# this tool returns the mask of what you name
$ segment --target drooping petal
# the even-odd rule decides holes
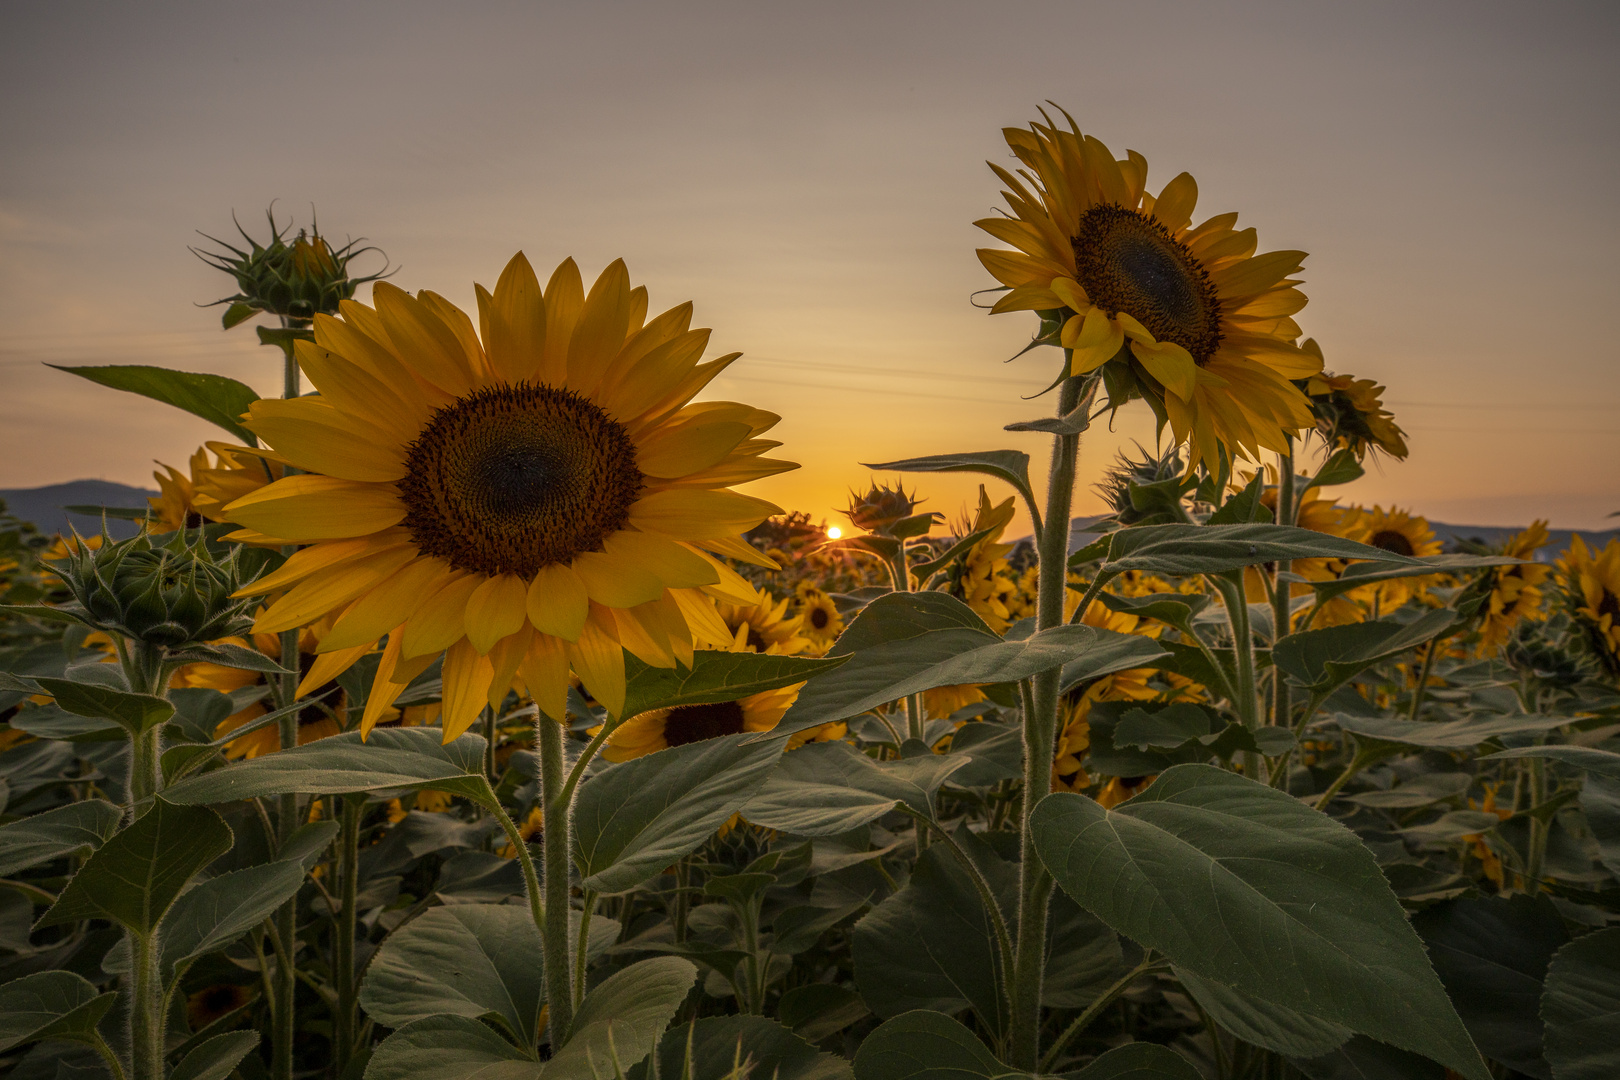
[[[524,682],[529,695],[545,716],[556,722],[562,722],[566,716],[566,703],[569,686],[569,661],[564,643],[558,638],[538,632],[531,639],[528,651],[519,665],[518,672]]]
[[[488,657],[478,652],[468,640],[462,639],[446,649],[443,667],[443,741],[448,744],[470,728],[487,702],[488,692],[494,676],[493,667]]]
[[[418,558],[356,600],[321,640],[318,651],[343,650],[357,645],[373,643],[395,626],[399,626],[456,576],[447,564],[435,557]]]
[[[445,649],[465,635],[465,617],[467,601],[482,580],[478,575],[466,574],[450,581],[429,599],[424,602],[406,622],[402,636],[402,655],[407,658],[434,654]]]
[[[529,587],[526,600],[526,609],[529,620],[541,633],[576,642],[587,618],[589,609],[589,595],[585,584],[569,566],[559,563],[540,568]]]
[[[466,634],[473,647],[481,654],[487,654],[497,641],[516,633],[525,623],[528,586],[515,574],[502,574],[487,578],[477,586],[469,597],[465,611]]]
[[[610,715],[618,717],[624,708],[626,689],[623,651],[616,640],[603,628],[603,623],[613,626],[613,617],[610,611],[603,609],[586,621],[578,641],[565,645],[571,665],[593,697],[606,708]]]

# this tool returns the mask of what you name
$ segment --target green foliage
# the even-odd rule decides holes
[[[252,388],[236,380],[215,374],[184,372],[144,365],[122,365],[67,367],[49,365],[101,385],[137,394],[175,407],[213,423],[249,446],[258,446],[256,436],[241,424],[241,420],[248,408],[259,396]]]

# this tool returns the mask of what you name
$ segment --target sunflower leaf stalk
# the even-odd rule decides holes
[[[1010,1031],[1011,1060],[1015,1067],[1032,1070],[1038,1065],[1041,997],[1045,955],[1048,906],[1054,882],[1035,849],[1031,818],[1038,800],[1050,792],[1057,728],[1060,668],[1037,674],[1031,681],[1023,737],[1024,759],[1018,938],[1008,998],[1012,1012]],[[1037,631],[1063,623],[1071,511],[1080,436],[1060,435],[1054,438],[1038,567]],[[1079,402],[1090,380],[1068,377],[1061,386],[1058,416],[1067,416]],[[1071,359],[1070,350],[1065,350],[1065,371]]]
[[[536,719],[540,761],[541,796],[544,819],[542,855],[543,891],[543,924],[541,928],[544,955],[551,1046],[560,1047],[571,1030],[575,1008],[570,949],[571,936],[569,927],[572,802],[566,783],[562,724],[541,713]]]

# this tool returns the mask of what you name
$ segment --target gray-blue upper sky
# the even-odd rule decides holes
[[[149,363],[226,373],[274,391],[277,355],[193,305],[228,293],[230,283],[185,251],[198,229],[226,237],[232,208],[256,232],[269,201],[306,224],[312,202],[327,233],[369,236],[402,265],[397,284],[440,291],[465,305],[519,247],[544,272],[570,254],[589,277],[621,255],[658,310],[691,298],[718,351],[745,351],[714,392],[783,413],[777,434],[804,469],[758,485],[760,493],[820,515],[866,475],[855,462],[1040,441],[999,430],[1049,407],[1019,399],[1049,382],[1055,349],[1001,364],[1028,337],[1030,318],[976,311],[969,294],[992,283],[972,254],[990,241],[970,225],[999,201],[986,159],[1007,159],[999,128],[1026,123],[1051,98],[1122,156],[1127,146],[1148,156],[1153,191],[1185,168],[1200,182],[1200,215],[1238,209],[1266,248],[1306,249],[1304,329],[1323,343],[1330,368],[1384,381],[1414,455],[1375,469],[1343,497],[1405,505],[1451,521],[1599,526],[1620,504],[1620,349],[1616,323],[1620,290],[1620,9],[1613,4],[1365,3],[276,4],[0,5],[0,487],[93,476],[146,483],[153,457],[178,465],[211,428],[42,367],[49,363]],[[1153,433],[1140,405],[1085,441],[1083,479],[1094,480],[1118,445]],[[927,480],[932,508],[954,512],[972,493],[968,478]]]

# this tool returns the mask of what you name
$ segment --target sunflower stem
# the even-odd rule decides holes
[[[1279,561],[1275,568],[1273,596],[1273,647],[1290,632],[1292,585],[1284,577],[1292,572],[1292,561]],[[1291,452],[1278,454],[1279,480],[1276,522],[1281,525],[1294,525],[1297,517],[1294,464],[1291,436],[1285,436]],[[1290,723],[1292,706],[1290,689],[1285,678],[1277,674],[1272,678],[1273,696],[1271,724],[1287,727]]]
[[[284,943],[287,956],[284,962],[278,962],[274,974],[275,1004],[272,1038],[272,1077],[276,1080],[291,1080],[293,1073],[293,1048],[296,1026],[295,1004],[296,974],[291,958],[296,951],[296,900],[295,896],[277,909],[273,918],[277,937]],[[274,700],[279,710],[296,702],[300,659],[299,630],[281,632],[281,666],[292,673],[271,677],[274,683]],[[278,844],[286,844],[298,826],[298,797],[295,792],[280,795],[277,819]],[[299,717],[297,712],[290,712],[278,721],[279,746],[283,751],[297,746]],[[292,364],[289,351],[290,378],[296,386],[296,365]],[[284,554],[297,549],[284,549]]]
[[[542,715],[537,717],[543,814],[543,867],[544,923],[542,933],[552,1049],[560,1048],[571,1031],[575,1007],[573,980],[571,976],[569,918],[569,886],[572,806],[565,780],[563,725]]]
[[[354,1050],[356,1021],[355,941],[357,926],[358,853],[360,826],[366,799],[362,796],[345,796],[341,805],[339,852],[340,906],[334,928],[334,980],[337,1002],[334,1023],[336,1075],[343,1077]]]
[[[130,1043],[133,1080],[163,1080],[164,1073],[166,1013],[163,1008],[164,995],[159,965],[159,949],[156,930],[145,933],[130,930],[129,934],[132,979],[130,1013]]]
[[[1413,691],[1408,720],[1414,722],[1420,718],[1421,710],[1426,692],[1427,685],[1431,675],[1435,657],[1439,650],[1439,646],[1443,638],[1436,638],[1429,642],[1425,652],[1416,684]]]
[[[1533,896],[1540,891],[1545,855],[1550,835],[1551,817],[1533,812],[1530,816],[1524,879],[1524,890]],[[1532,809],[1539,808],[1546,799],[1545,764],[1543,759],[1531,758],[1528,762],[1530,790],[1530,804]]]
[[[1033,677],[1029,709],[1024,720],[1024,762],[1018,936],[1008,999],[1012,1010],[1010,1033],[1011,1065],[1034,1072],[1040,1057],[1039,1036],[1048,908],[1053,882],[1034,847],[1031,820],[1036,804],[1050,791],[1058,714],[1060,669],[1054,668]],[[1079,444],[1078,434],[1054,437],[1038,566],[1037,631],[1059,626],[1063,621],[1072,498]],[[1076,407],[1086,386],[1086,379],[1068,378],[1062,384],[1057,414],[1064,417]],[[1064,365],[1071,364],[1072,351],[1064,350]]]

